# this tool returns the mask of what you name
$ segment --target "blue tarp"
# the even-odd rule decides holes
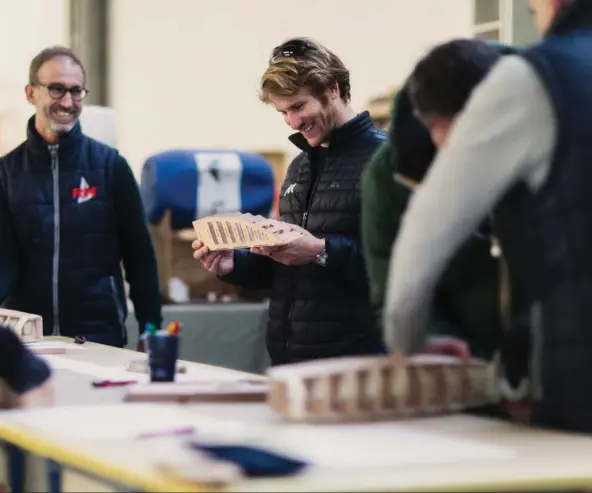
[[[171,150],[154,155],[147,160],[143,167],[140,187],[149,222],[158,224],[166,210],[170,210],[173,230],[192,228],[192,220],[221,212],[241,212],[269,216],[273,205],[274,191],[274,178],[271,166],[264,158],[257,154],[240,151],[218,150]]]

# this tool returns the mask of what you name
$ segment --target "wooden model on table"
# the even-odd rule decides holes
[[[23,342],[27,344],[31,352],[38,354],[51,355],[67,353],[66,347],[62,346],[40,345],[33,344],[44,340],[43,329],[43,320],[41,316],[34,314],[11,310],[4,309],[0,309],[0,324],[10,328],[16,333]]]
[[[407,360],[397,359],[390,356],[370,357],[347,357],[322,360],[275,367],[268,370],[270,390],[267,401],[274,410],[289,420],[302,421],[340,421],[388,418],[401,418],[453,412],[498,401],[497,365],[475,360],[464,362],[452,357],[426,355],[413,357]]]
[[[302,233],[292,225],[273,219],[269,219],[259,215],[255,216],[248,213],[230,213],[210,216],[194,221],[193,226],[198,239],[211,251],[270,246],[277,246],[284,245],[299,237]]]
[[[11,310],[4,309],[0,309],[0,325],[4,325],[13,329],[21,339],[22,341],[27,342],[39,341],[43,339],[43,321],[42,317],[38,315]]]

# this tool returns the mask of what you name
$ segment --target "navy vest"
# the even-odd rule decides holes
[[[48,145],[34,128],[34,116],[28,123],[28,139],[0,161],[0,171],[14,224],[19,253],[18,278],[17,285],[5,303],[4,307],[42,315],[45,335],[57,334],[65,336],[84,335],[90,340],[118,346],[126,344],[125,319],[127,312],[120,264],[121,256],[116,226],[113,196],[113,164],[118,155],[116,150],[84,135],[78,124],[54,146]]]
[[[532,320],[535,393],[539,404],[535,419],[538,424],[592,432],[592,29],[583,28],[582,17],[578,17],[578,28],[553,30],[543,41],[525,51],[522,55],[534,67],[547,89],[554,108],[558,130],[557,143],[548,180],[540,191],[532,193],[524,183],[516,186],[500,203],[496,218],[502,245],[511,273],[513,293],[522,302],[534,308]]]

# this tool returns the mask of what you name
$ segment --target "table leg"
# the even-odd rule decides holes
[[[62,468],[60,464],[54,461],[47,459],[45,462],[47,478],[48,492],[51,493],[62,493]]]
[[[25,493],[25,481],[26,453],[18,447],[7,442],[4,446],[6,452],[8,463],[8,474],[10,489],[11,493]]]

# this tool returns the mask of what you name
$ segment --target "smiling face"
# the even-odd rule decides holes
[[[316,147],[326,143],[331,132],[339,123],[339,90],[327,90],[320,98],[314,96],[309,88],[303,88],[295,96],[285,96],[269,95],[269,101],[284,117],[285,123],[292,129],[301,133],[311,147]]]
[[[66,133],[72,129],[76,123],[82,110],[82,100],[86,92],[84,88],[84,76],[82,68],[71,58],[64,56],[60,56],[44,62],[37,73],[37,80],[26,86],[26,93],[28,101],[36,107],[36,127],[40,134],[49,141],[55,141],[59,135]]]

